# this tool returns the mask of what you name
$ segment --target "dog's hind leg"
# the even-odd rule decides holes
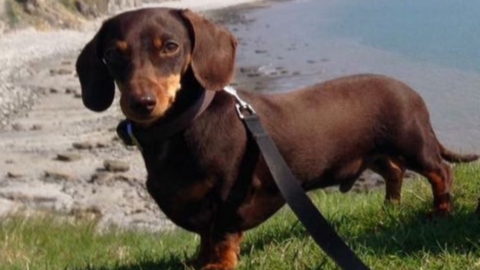
[[[433,214],[439,216],[445,216],[449,214],[452,210],[450,193],[453,180],[452,170],[450,166],[444,162],[440,162],[436,167],[429,170],[427,170],[422,173],[429,181],[432,186],[432,188],[434,199],[434,210]]]
[[[398,149],[403,149],[400,154],[404,159],[406,168],[414,171],[426,177],[430,183],[432,188],[434,203],[433,215],[441,216],[445,216],[449,214],[452,208],[450,195],[453,179],[452,171],[450,165],[444,162],[441,154],[441,150],[434,133],[430,126],[428,121],[423,121],[424,125],[417,124],[417,128],[412,129],[408,137],[403,141],[404,145]]]
[[[387,158],[379,158],[369,165],[369,169],[370,169],[384,178],[386,185],[386,189],[385,204],[399,204],[401,200],[401,190],[405,171],[405,167],[399,162],[396,162],[391,159]]]

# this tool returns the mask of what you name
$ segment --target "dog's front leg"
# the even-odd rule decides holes
[[[236,268],[240,249],[240,243],[243,237],[243,232],[237,232],[235,233],[225,233],[221,234],[215,233],[215,235],[201,235],[201,243],[198,255],[198,263],[201,267],[200,270],[232,270]]]

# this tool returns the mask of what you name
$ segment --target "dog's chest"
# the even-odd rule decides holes
[[[207,227],[211,222],[213,208],[215,179],[207,175],[190,154],[183,149],[170,145],[164,145],[161,149],[157,149],[154,155],[144,155],[148,173],[147,188],[149,193],[159,206],[162,211],[175,223],[185,229],[198,232]]]

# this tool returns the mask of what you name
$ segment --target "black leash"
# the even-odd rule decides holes
[[[308,197],[300,185],[283,158],[275,144],[262,125],[258,116],[250,105],[241,99],[233,88],[227,86],[224,90],[234,96],[236,100],[236,108],[239,116],[246,126],[249,133],[255,140],[280,191],[287,203],[315,241],[324,251],[330,257],[343,269],[348,270],[367,270],[369,269],[344,242],[325,218],[318,210]]]

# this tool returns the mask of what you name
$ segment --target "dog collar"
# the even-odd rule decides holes
[[[133,126],[132,122],[128,121],[127,120],[126,127],[127,134],[132,144],[136,146],[141,152],[143,152],[143,148],[142,147],[136,138],[133,132]],[[127,140],[123,140],[125,144],[127,144],[126,141]]]
[[[124,144],[130,146],[136,146],[142,153],[145,146],[157,141],[162,141],[180,132],[185,129],[198,117],[205,111],[212,101],[215,95],[215,91],[204,91],[198,100],[191,106],[182,113],[174,118],[170,119],[166,119],[147,128],[139,127],[129,120],[122,120],[117,126],[117,134]]]

